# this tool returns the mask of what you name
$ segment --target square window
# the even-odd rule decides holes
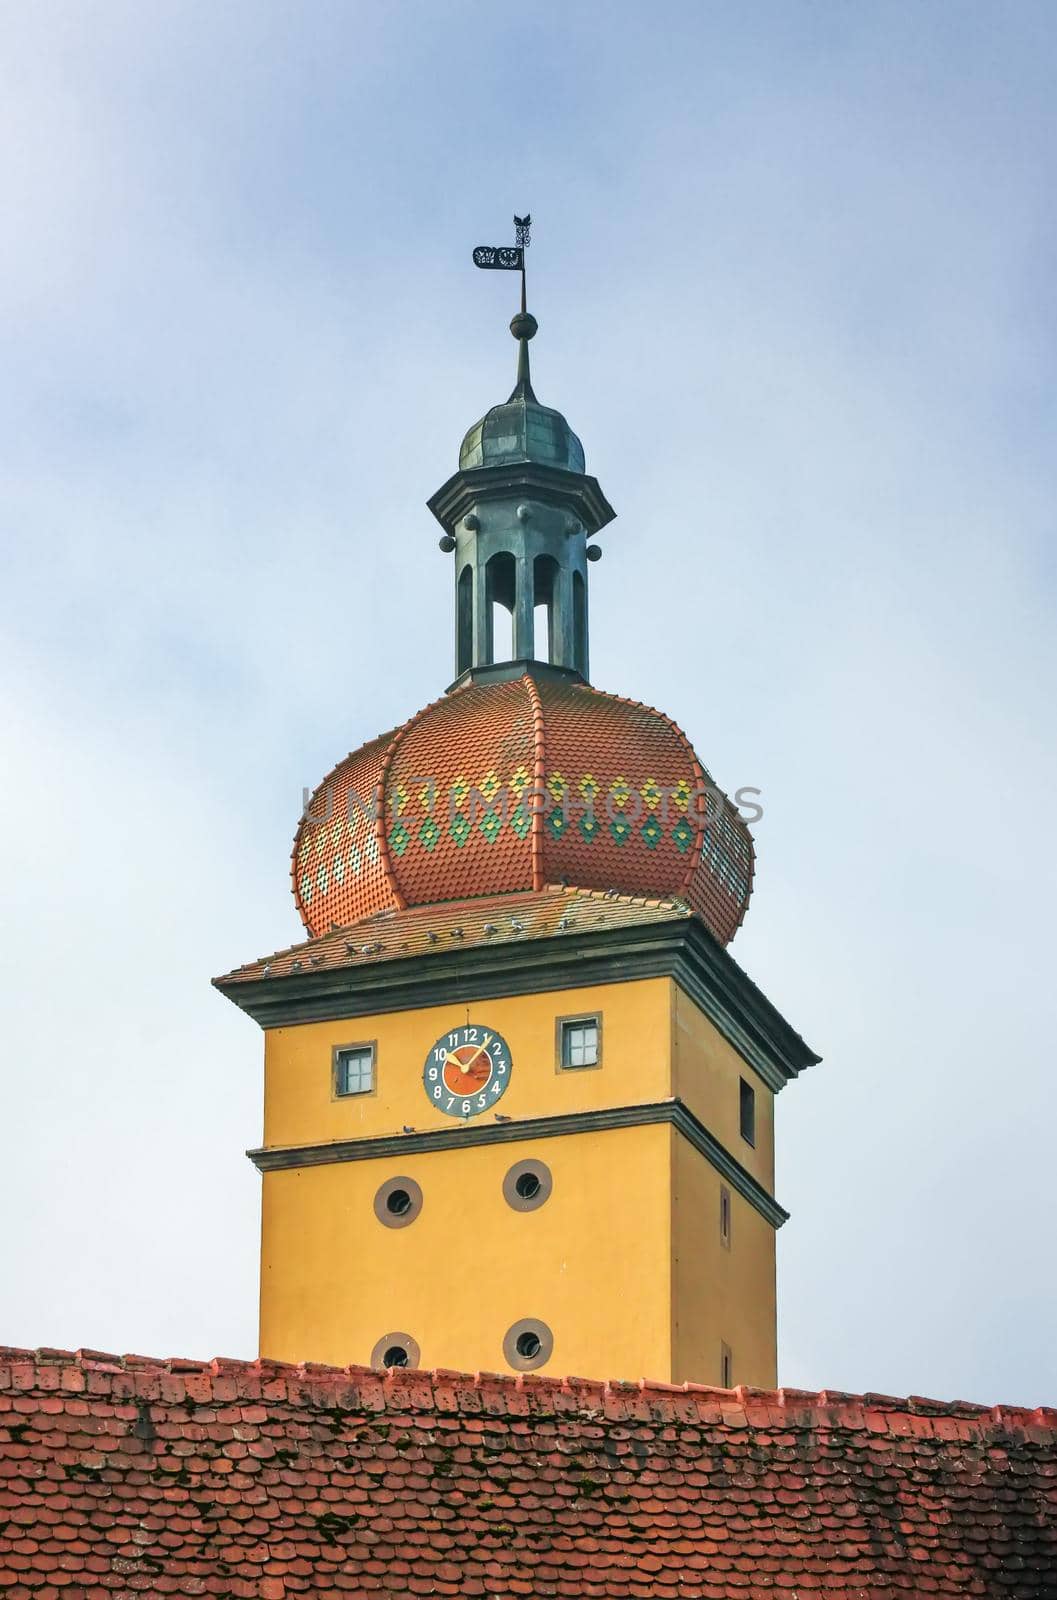
[[[752,1086],[743,1079],[740,1079],[740,1127],[741,1137],[751,1146],[755,1147],[756,1139],[756,1117],[755,1092]]]
[[[340,1097],[372,1093],[374,1086],[374,1046],[369,1044],[336,1048],[334,1055],[334,1080],[335,1094]]]
[[[560,1020],[560,1064],[563,1069],[572,1069],[598,1066],[600,1061],[600,1019],[596,1016]]]

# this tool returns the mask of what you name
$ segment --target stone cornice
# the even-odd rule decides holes
[[[423,1008],[443,1002],[466,1002],[663,976],[673,978],[774,1093],[819,1058],[697,919],[674,915],[671,921],[454,949],[445,947],[433,953],[250,979],[233,976],[214,980],[218,989],[265,1028]]]
[[[668,1100],[488,1123],[469,1123],[448,1128],[334,1141],[307,1145],[259,1148],[245,1152],[261,1173],[480,1146],[510,1143],[667,1123],[683,1136],[744,1199],[776,1229],[788,1219],[788,1213],[760,1183],[727,1150],[681,1100]]]

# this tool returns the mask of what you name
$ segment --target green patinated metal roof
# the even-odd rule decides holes
[[[491,408],[465,435],[460,451],[460,470],[527,462],[554,467],[582,475],[585,471],[585,459],[582,444],[560,412],[539,404],[532,389],[529,361],[529,341],[538,329],[535,318],[524,312],[512,319],[511,330],[519,344],[517,383],[508,400]]]
[[[528,461],[583,474],[586,468],[583,446],[563,416],[555,410],[541,405],[533,398],[516,392],[509,400],[492,408],[465,435],[460,451],[459,465],[462,470]]]

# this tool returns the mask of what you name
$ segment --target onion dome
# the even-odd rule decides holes
[[[538,402],[532,388],[529,371],[528,342],[537,332],[537,321],[530,313],[521,313],[512,320],[511,331],[519,342],[518,381],[508,401],[491,408],[465,435],[460,450],[459,465],[461,470],[529,462],[582,474],[586,471],[583,446],[561,413]]]
[[[292,861],[293,890],[300,915],[311,937],[386,910],[563,885],[686,902],[721,943],[729,942],[744,917],[753,881],[753,848],[749,830],[731,803],[716,790],[685,736],[670,719],[652,708],[599,691],[568,676],[536,666],[515,676],[467,683],[343,760],[317,789],[297,830]]]

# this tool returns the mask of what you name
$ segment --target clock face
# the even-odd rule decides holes
[[[423,1086],[431,1104],[448,1116],[461,1118],[476,1116],[496,1105],[508,1086],[513,1062],[509,1048],[502,1036],[482,1024],[468,1024],[445,1033],[439,1038],[427,1056],[423,1073]]]

